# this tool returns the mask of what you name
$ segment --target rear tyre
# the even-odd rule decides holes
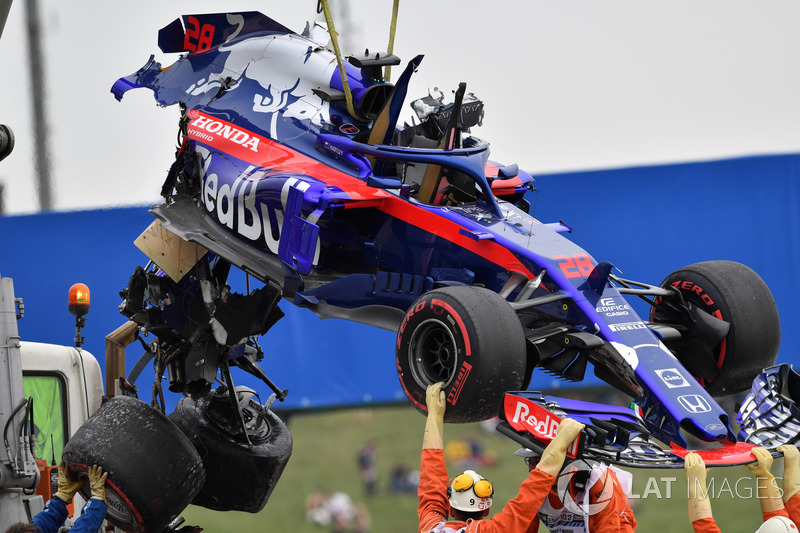
[[[500,411],[504,392],[521,388],[525,376],[526,350],[522,326],[516,313],[506,301],[496,293],[484,288],[458,286],[433,290],[421,296],[410,308],[398,331],[396,350],[396,360],[399,379],[406,395],[414,406],[422,413],[427,413],[425,397],[427,386],[437,382],[444,382],[447,401],[444,421],[461,423],[481,421],[496,416]]]
[[[78,472],[86,472],[91,465],[99,465],[108,475],[106,482],[107,508],[106,519],[124,531],[139,533],[161,531],[185,509],[203,486],[205,475],[201,459],[188,438],[163,414],[140,400],[125,396],[116,396],[105,402],[79,429],[64,448],[63,458],[74,477]],[[91,494],[87,482],[80,492],[87,501]]]
[[[192,504],[220,511],[241,511],[256,513],[264,508],[291,455],[293,442],[290,432],[281,419],[260,404],[246,387],[236,387],[237,393],[242,409],[252,449],[242,432],[236,411],[225,388],[216,389],[206,396],[195,401],[188,397],[181,399],[176,409],[169,417],[191,440],[202,457],[206,472],[205,484],[193,500]]]
[[[669,275],[660,285],[678,290],[685,300],[714,317],[730,323],[730,328],[725,336],[718,342],[709,343],[709,328],[696,321],[685,320],[676,324],[688,334],[668,344],[680,361],[712,395],[722,396],[748,389],[756,375],[776,361],[780,342],[780,326],[777,307],[769,289],[757,273],[745,265],[731,261],[716,260],[693,264],[682,268]],[[675,324],[676,316],[656,309],[651,312],[651,321]],[[668,303],[669,297],[663,299]]]

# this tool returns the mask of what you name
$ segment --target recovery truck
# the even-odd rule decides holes
[[[0,277],[0,412],[0,426],[3,430],[3,448],[0,452],[0,532],[16,522],[27,522],[43,508],[44,504],[56,491],[61,454],[67,441],[100,405],[104,391],[100,366],[94,356],[81,348],[80,328],[85,320],[83,316],[88,310],[88,291],[83,283],[74,285],[71,291],[70,309],[76,313],[76,344],[71,346],[21,341],[16,322],[24,316],[23,300],[15,297],[12,278]],[[79,493],[70,507],[69,524],[77,517],[84,502]]]

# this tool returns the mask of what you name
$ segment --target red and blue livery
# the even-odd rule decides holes
[[[435,92],[406,103],[410,79],[424,58],[413,57],[393,84],[384,77],[385,68],[401,64],[392,54],[369,52],[343,61],[327,47],[328,33],[313,23],[300,35],[257,12],[183,16],[159,32],[161,51],[182,55],[166,68],[151,58],[140,70],[115,82],[112,92],[119,100],[127,90],[142,87],[152,90],[159,105],[179,108],[180,147],[162,190],[164,201],[150,210],[165,230],[206,250],[183,276],[168,275],[161,256],[151,256],[157,267],[137,270],[125,292],[123,313],[156,335],[163,353],[171,354],[170,389],[198,395],[207,392],[219,369],[234,365],[260,376],[281,393],[256,366],[260,351],[253,339],[266,332],[281,315],[276,303],[282,298],[326,317],[344,318],[397,332],[396,366],[409,402],[424,412],[426,386],[439,380],[446,383],[448,422],[470,422],[494,417],[502,408],[505,392],[526,389],[536,366],[572,382],[582,380],[587,369],[629,396],[637,408],[629,412],[646,432],[667,445],[687,447],[685,432],[704,442],[736,443],[737,438],[715,396],[741,391],[776,358],[780,335],[776,304],[760,277],[745,265],[716,259],[680,268],[657,285],[622,279],[609,261],[599,261],[565,236],[572,230],[562,222],[544,223],[531,216],[525,194],[532,189],[532,177],[517,167],[491,161],[488,143],[470,133],[482,120],[483,104],[460,84],[451,103]],[[243,295],[231,293],[226,281],[232,266],[264,283]],[[630,298],[646,299],[651,311],[646,318],[635,313]],[[409,102],[417,117],[409,124],[398,117]]]

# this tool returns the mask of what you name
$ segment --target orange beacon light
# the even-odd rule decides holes
[[[90,300],[90,292],[88,287],[82,283],[76,283],[70,288],[69,295],[69,312],[78,318],[85,316],[89,312]]]

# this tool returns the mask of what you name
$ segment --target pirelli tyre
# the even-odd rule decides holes
[[[396,360],[398,375],[406,396],[419,411],[426,413],[426,389],[431,384],[443,381],[447,403],[444,421],[460,423],[481,421],[496,416],[500,409],[504,392],[519,389],[523,383],[526,367],[526,348],[522,326],[516,314],[507,301],[491,290],[475,287],[457,286],[433,290],[421,296],[409,309],[398,331],[396,347]]]
[[[235,387],[237,400],[241,407],[250,443],[246,439],[226,387],[219,387],[204,397],[194,400],[189,397],[183,397],[170,418],[191,440],[202,458],[206,472],[205,484],[195,497],[192,504],[219,511],[241,511],[255,513],[263,509],[289,460],[292,452],[293,442],[290,432],[282,420],[258,401],[254,391],[246,387]]]
[[[688,265],[670,274],[662,283],[661,287],[670,287],[678,291],[691,310],[692,306],[706,313],[689,313],[677,314],[670,310],[669,297],[656,300],[656,306],[650,313],[653,322],[673,323],[682,334],[681,339],[665,342],[681,362],[712,395],[720,396],[742,391],[750,387],[753,379],[765,368],[775,363],[780,343],[780,323],[776,304],[770,290],[760,276],[747,266],[733,261],[715,260]],[[729,323],[727,330],[717,328],[716,319]]]
[[[201,459],[191,442],[165,415],[140,400],[125,396],[116,396],[105,402],[78,430],[64,448],[63,459],[74,476],[87,471],[90,466],[99,465],[108,475],[106,483],[107,507],[106,519],[123,531],[138,533],[162,531],[186,508],[205,483],[205,473]],[[80,492],[85,499],[91,497],[87,481]]]

